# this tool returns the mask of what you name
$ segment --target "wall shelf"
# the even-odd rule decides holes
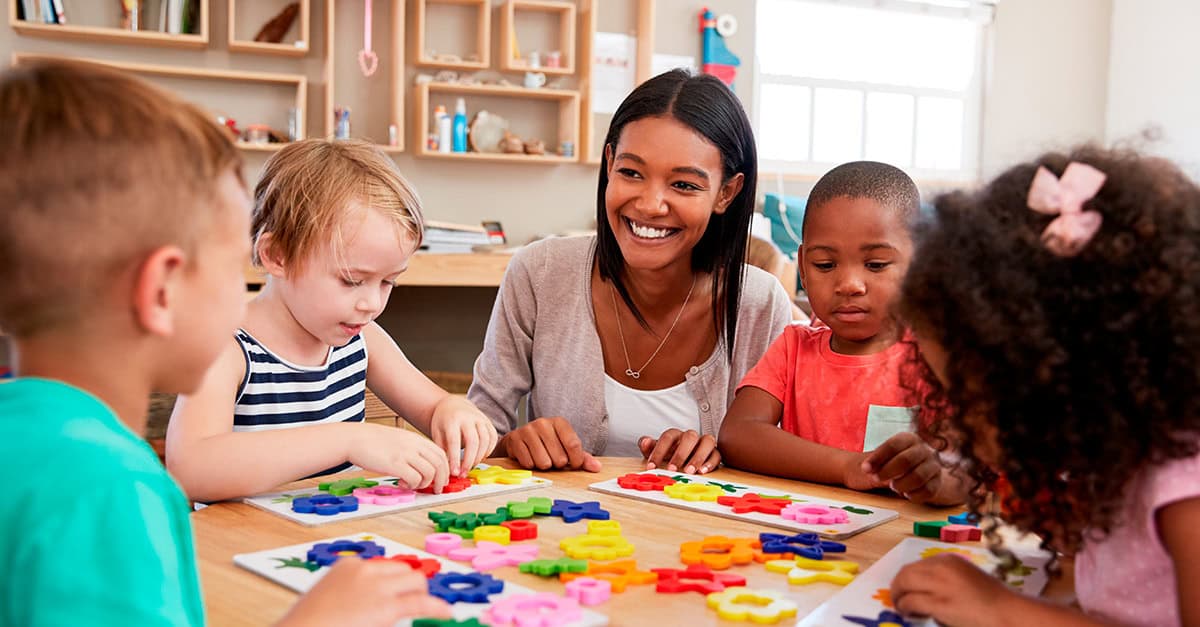
[[[500,70],[514,72],[536,71],[549,75],[571,75],[575,73],[576,59],[576,5],[571,2],[540,0],[508,0],[501,6],[500,43]],[[517,21],[520,13],[536,13],[549,14],[558,18],[559,24],[556,48],[562,56],[561,67],[547,67],[544,58],[538,67],[532,67],[526,59],[516,57],[520,37],[517,32]]]
[[[562,156],[554,153],[555,148],[566,140],[579,146],[580,95],[579,91],[541,88],[535,89],[514,86],[492,85],[464,85],[452,83],[429,82],[417,85],[413,127],[417,133],[414,138],[417,156],[441,159],[482,162],[548,164],[577,163],[579,159],[577,149],[573,156]],[[558,112],[557,143],[546,142],[546,154],[538,155],[480,152],[445,153],[428,149],[422,135],[427,127],[432,109],[429,105],[434,94],[465,98],[503,98],[516,100],[519,107],[522,101],[534,100],[556,104]]]
[[[243,39],[238,36],[238,0],[227,0],[228,47],[231,52],[244,52],[282,56],[299,57],[307,56],[310,49],[310,27],[311,0],[299,0],[299,14],[296,22],[289,31],[295,29],[297,36],[296,40],[276,43],[255,41],[251,39]],[[261,18],[265,13],[262,8],[269,3],[258,0],[250,4],[258,10],[254,14]]]
[[[488,69],[490,65],[491,31],[491,0],[414,0],[414,30],[412,55],[416,66],[463,71],[475,71]],[[427,32],[430,20],[430,8],[437,5],[446,6],[476,8],[475,51],[462,51],[461,61],[443,61],[429,55]],[[477,61],[465,60],[472,54],[479,56]]]
[[[185,79],[243,82],[282,86],[294,90],[292,105],[298,110],[301,121],[300,128],[303,133],[307,99],[307,78],[301,75],[225,70],[206,69],[178,66],[165,66],[92,59],[83,59],[54,55],[23,53],[15,53],[12,58],[14,66],[41,59],[69,59],[94,63],[119,69],[138,75]],[[237,146],[248,151],[278,151],[287,143],[260,144],[238,141]]]
[[[209,0],[201,0],[198,11],[199,21],[199,31],[194,34],[173,34],[149,30],[132,31],[115,27],[68,23],[69,24],[48,24],[18,19],[16,0],[8,0],[8,18],[10,27],[18,34],[26,36],[82,42],[127,44],[194,49],[202,49],[208,47],[209,37],[208,32]]]

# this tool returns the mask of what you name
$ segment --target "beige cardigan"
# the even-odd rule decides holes
[[[604,364],[592,310],[590,281],[596,242],[595,236],[545,239],[525,247],[514,256],[507,269],[489,323],[484,348],[476,362],[468,398],[489,416],[502,436],[518,426],[518,404],[527,397],[527,416],[536,417],[563,416],[572,424],[588,453],[603,455],[608,441],[608,420],[604,396]],[[791,320],[791,303],[777,279],[756,267],[746,266],[732,361],[727,360],[723,338],[705,364],[693,366],[686,375],[686,387],[698,404],[703,433],[716,435],[739,382]]]

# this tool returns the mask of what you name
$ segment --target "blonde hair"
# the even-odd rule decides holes
[[[241,156],[225,130],[216,125],[206,113],[166,92],[118,70],[80,61],[45,59],[11,69],[0,77],[0,252],[0,330],[22,338],[77,322],[102,301],[104,291],[144,255],[164,245],[178,245],[192,253],[210,224],[220,177],[231,170],[240,178]]]
[[[270,249],[290,273],[300,268],[318,248],[332,241],[335,255],[340,256],[345,243],[340,230],[349,208],[357,204],[379,211],[393,221],[399,231],[408,231],[419,246],[423,232],[423,221],[419,198],[388,156],[372,144],[358,140],[332,141],[321,139],[310,139],[292,143],[268,160],[255,190],[252,232],[255,242],[253,263],[262,265],[257,244],[264,235],[270,233]]]

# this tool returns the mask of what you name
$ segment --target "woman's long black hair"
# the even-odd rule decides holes
[[[672,70],[648,80],[633,91],[621,104],[614,115],[605,139],[605,148],[614,150],[626,125],[647,117],[668,116],[688,126],[712,143],[721,154],[723,173],[722,184],[739,173],[744,174],[744,185],[723,214],[713,215],[703,235],[692,251],[692,271],[711,273],[713,322],[718,332],[723,328],[727,358],[732,357],[744,270],[744,261],[756,195],[757,155],[752,127],[743,107],[730,88],[712,75],[693,75],[685,70]],[[606,161],[600,168],[597,196],[597,261],[601,277],[612,282],[625,303],[643,326],[647,324],[622,280],[625,261],[608,221],[605,196],[609,180]]]

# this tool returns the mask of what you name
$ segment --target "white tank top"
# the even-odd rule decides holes
[[[639,438],[647,435],[656,438],[663,432],[671,428],[701,432],[699,409],[696,400],[687,389],[685,381],[669,388],[649,391],[633,389],[618,382],[605,374],[605,401],[609,424],[608,442],[603,455],[610,456],[642,458],[642,454],[637,445]]]

